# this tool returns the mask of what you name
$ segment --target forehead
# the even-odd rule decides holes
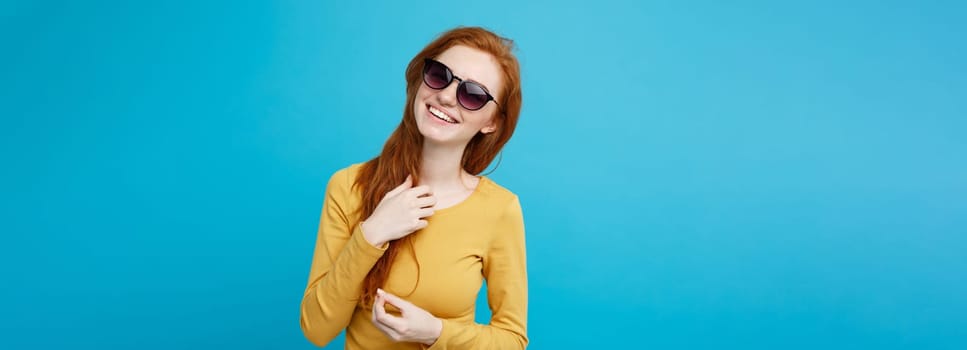
[[[490,93],[496,97],[499,92],[502,88],[502,81],[500,68],[493,56],[485,52],[465,46],[459,45],[448,49],[435,58],[450,68],[454,75],[465,80],[471,80],[482,84],[488,89]]]

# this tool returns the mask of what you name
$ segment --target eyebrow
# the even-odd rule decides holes
[[[473,82],[477,84],[483,88],[487,93],[493,95],[488,87],[483,83],[473,79],[469,78],[461,78],[457,76],[454,72],[452,68],[451,68],[445,63],[441,61],[437,60],[439,63],[444,65],[450,71],[454,78],[463,81]]]

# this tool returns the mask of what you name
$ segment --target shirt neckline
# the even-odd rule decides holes
[[[433,215],[431,217],[437,216],[455,211],[455,210],[467,205],[467,203],[472,201],[476,197],[480,197],[481,188],[485,186],[490,180],[485,176],[479,176],[479,180],[477,185],[468,197],[457,203],[453,205],[446,208],[435,210]]]

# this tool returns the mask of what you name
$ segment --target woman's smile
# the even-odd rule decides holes
[[[441,110],[431,105],[427,104],[427,116],[436,122],[444,125],[448,125],[459,124],[459,122]]]

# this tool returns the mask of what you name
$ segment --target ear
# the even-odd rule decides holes
[[[494,132],[498,129],[497,128],[494,122],[492,120],[488,125],[481,129],[481,133],[485,134],[489,134]]]

